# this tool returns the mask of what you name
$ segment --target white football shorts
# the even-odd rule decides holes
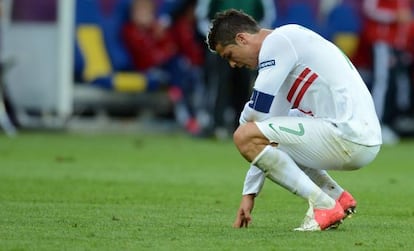
[[[380,146],[366,146],[348,141],[340,137],[341,131],[333,124],[322,119],[303,117],[275,117],[259,122],[255,122],[259,129],[270,142],[277,143],[279,149],[285,152],[299,165],[310,168],[326,170],[351,170],[360,168],[370,163],[376,156],[380,150]]]

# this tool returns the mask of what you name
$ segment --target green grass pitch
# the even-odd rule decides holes
[[[232,229],[232,225],[239,203],[244,176],[248,165],[239,155],[231,141],[217,141],[196,139],[177,134],[170,135],[118,134],[30,133],[26,132],[13,139],[0,135],[0,250],[414,250],[414,142],[407,140],[396,146],[384,146],[374,162],[361,170],[350,172],[330,172],[338,181],[358,199],[358,213],[335,230],[322,232],[304,233],[293,232],[292,229],[300,224],[307,208],[306,202],[268,181],[256,202],[253,223],[248,229]]]

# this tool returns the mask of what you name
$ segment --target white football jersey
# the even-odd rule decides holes
[[[253,88],[253,92],[251,100],[247,102],[240,118],[241,123],[248,121],[261,121],[269,117],[282,116],[288,116],[291,109],[297,109],[306,114],[329,121],[338,127],[342,133],[343,138],[355,143],[368,146],[378,145],[382,143],[380,126],[370,93],[358,72],[346,56],[333,44],[316,33],[301,26],[292,24],[277,28],[265,38],[260,51],[258,65],[258,75]]]

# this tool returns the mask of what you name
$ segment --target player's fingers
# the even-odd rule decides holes
[[[242,226],[242,222],[240,218],[238,216],[237,218],[233,224],[233,227],[236,228],[241,228]]]
[[[235,228],[241,228],[243,224],[243,217],[239,211],[233,224],[234,229]]]
[[[236,218],[233,224],[233,227],[236,228],[241,228],[243,225],[243,221],[244,215],[243,217],[243,212],[242,208],[239,208],[239,210],[237,212]]]
[[[251,221],[251,217],[248,213],[248,215],[245,215],[243,218],[243,223],[244,227],[245,227],[247,228]]]
[[[242,227],[243,227],[247,228],[248,226],[248,222],[246,218],[243,218],[242,223]]]

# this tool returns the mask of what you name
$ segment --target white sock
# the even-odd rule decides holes
[[[263,150],[255,159],[252,163],[256,165],[265,173],[267,178],[280,185],[295,194],[307,200],[314,208],[325,209],[329,209],[335,207],[335,201],[328,195],[308,177],[286,153],[268,144]]]
[[[332,198],[336,201],[344,191],[344,189],[339,185],[337,183],[325,170],[321,170],[305,167],[301,167],[301,168],[307,175],[307,176],[311,178],[313,182],[317,185],[327,194]]]

